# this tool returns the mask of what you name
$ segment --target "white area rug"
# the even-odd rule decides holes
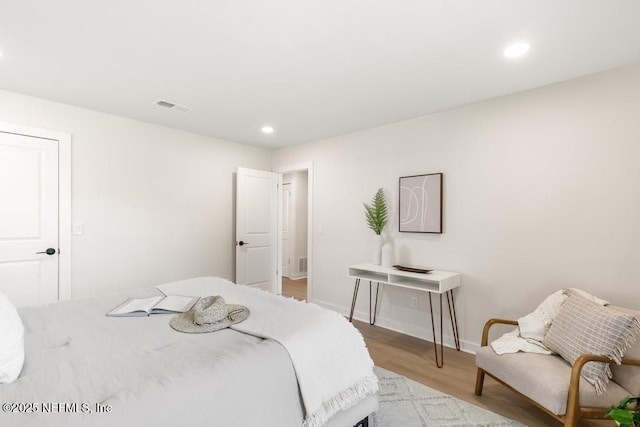
[[[374,370],[379,379],[379,411],[373,415],[373,427],[389,427],[452,426],[484,426],[489,427],[514,426],[521,427],[523,424],[478,407],[449,395],[440,392],[393,372],[375,366]]]

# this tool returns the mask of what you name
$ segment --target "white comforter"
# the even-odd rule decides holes
[[[19,312],[25,327],[25,363],[19,378],[12,384],[0,384],[0,404],[7,405],[0,413],[0,426],[65,426],[117,426],[140,425],[167,426],[184,425],[298,427],[313,414],[306,406],[306,399],[324,399],[324,395],[307,389],[315,380],[307,380],[303,360],[300,365],[300,387],[290,354],[301,354],[296,350],[288,351],[278,342],[230,329],[204,334],[187,334],[174,331],[168,324],[171,315],[155,315],[147,317],[108,317],[104,314],[126,298],[158,295],[158,289],[146,288],[99,298],[60,302],[44,306],[21,308]],[[269,294],[265,304],[252,302],[247,295],[223,295],[232,303],[234,299],[251,308],[252,313],[245,326],[292,321],[276,315],[277,307],[269,308],[271,298],[283,299]],[[319,327],[316,351],[334,362],[343,351],[325,343],[332,334]],[[344,425],[352,425],[370,412],[362,413],[363,405],[373,411],[375,406],[357,404],[356,413],[350,412]],[[356,399],[328,399],[342,407]],[[295,336],[283,340],[295,345]],[[295,322],[301,322],[302,314],[295,314]],[[322,362],[318,369],[327,369],[328,363]],[[355,371],[368,369],[350,366]],[[303,405],[301,391],[307,396]],[[326,320],[328,325],[340,321]],[[342,417],[347,413],[343,411],[336,415]],[[370,394],[365,400],[372,403]],[[334,425],[335,416],[328,423]],[[340,367],[335,370],[342,376]]]
[[[234,284],[226,280],[212,277],[204,277],[158,286],[163,293],[196,296],[222,295],[228,303],[241,304],[249,307],[252,315],[246,320],[231,327],[236,330],[260,337],[273,339],[284,346],[292,360],[306,411],[305,426],[321,426],[333,415],[339,411],[350,407],[378,390],[378,381],[373,371],[373,363],[367,351],[362,337],[357,330],[338,314],[320,307]]]

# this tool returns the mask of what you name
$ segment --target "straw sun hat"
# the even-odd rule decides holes
[[[211,332],[226,328],[236,323],[241,322],[249,317],[250,312],[248,308],[244,306],[235,304],[226,304],[223,296],[207,296],[199,299],[190,310],[173,317],[170,322],[170,326],[177,331],[188,333],[204,333]]]

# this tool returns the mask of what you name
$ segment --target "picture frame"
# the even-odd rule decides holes
[[[399,177],[399,232],[428,233],[442,234],[443,195],[443,173],[428,174]]]

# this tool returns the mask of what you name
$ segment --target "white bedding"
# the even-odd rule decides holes
[[[19,309],[25,328],[25,364],[19,379],[12,384],[0,384],[0,404],[10,412],[0,411],[0,426],[23,426],[184,425],[245,426],[302,426],[305,413],[292,364],[285,349],[278,343],[228,329],[206,334],[183,334],[171,329],[168,324],[171,315],[120,318],[106,317],[105,313],[128,297],[143,297],[158,294],[156,289],[143,289],[107,297],[61,302],[45,306]],[[96,413],[99,408],[110,408],[110,412]]]
[[[275,340],[284,346],[292,360],[306,411],[304,426],[315,427],[323,425],[329,418],[340,410],[349,408],[367,396],[376,393],[378,389],[378,381],[373,371],[373,363],[366,349],[362,336],[345,318],[336,313],[311,304],[307,304],[244,286],[239,286],[221,278],[201,277],[159,286],[160,290],[166,294],[194,296],[222,295],[228,303],[245,305],[251,309],[251,316],[246,320],[231,327],[233,329],[253,335]]]

